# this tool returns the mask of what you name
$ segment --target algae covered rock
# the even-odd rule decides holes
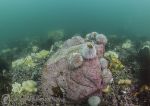
[[[60,97],[62,95],[61,92],[56,92],[62,90],[65,94],[68,99],[75,101],[81,101],[95,94],[100,94],[103,87],[103,76],[101,67],[100,58],[103,54],[105,49],[105,45],[103,45],[100,49],[98,46],[98,49],[95,47],[99,45],[100,44],[95,44],[91,42],[86,42],[80,37],[76,37],[78,38],[73,37],[73,38],[68,40],[63,44],[66,45],[71,44],[70,46],[64,47],[63,47],[54,54],[46,63],[42,72],[41,81],[42,93],[43,91],[44,96],[48,97],[53,96],[58,96]],[[98,51],[100,56],[97,53]],[[100,51],[98,50],[103,51],[99,52]],[[107,78],[110,79],[112,78]]]

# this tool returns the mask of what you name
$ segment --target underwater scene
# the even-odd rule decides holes
[[[150,0],[0,0],[0,106],[150,106]]]

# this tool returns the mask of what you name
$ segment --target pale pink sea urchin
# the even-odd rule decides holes
[[[106,85],[112,82],[113,80],[112,74],[110,70],[109,69],[105,69],[102,71],[103,81],[105,85]]]
[[[105,35],[103,34],[97,34],[96,39],[96,43],[98,44],[102,44],[106,45],[107,41],[107,39]]]
[[[96,57],[97,56],[96,51],[96,49],[93,43],[89,42],[85,43],[87,44],[83,44],[83,47],[81,49],[81,55],[82,55],[84,59],[92,59]]]
[[[104,58],[100,58],[100,63],[102,70],[109,68],[108,67],[108,61]]]
[[[95,40],[97,35],[99,34],[96,32],[90,32],[92,33],[88,33],[86,36],[86,39],[89,40]]]

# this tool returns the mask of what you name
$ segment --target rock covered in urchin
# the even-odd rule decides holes
[[[72,40],[76,37],[74,37],[71,39],[66,41],[64,44],[66,44],[66,47],[63,47],[56,52],[56,53],[52,55],[45,65],[43,72],[42,70],[41,83],[42,91],[44,95],[44,96],[48,97],[57,95],[60,97],[58,92],[56,92],[59,88],[65,92],[66,97],[71,100],[76,101],[81,101],[86,99],[93,95],[101,93],[104,84],[108,83],[112,77],[111,72],[110,74],[108,70],[101,70],[100,58],[98,57],[103,57],[103,56],[105,49],[105,45],[101,44],[100,45],[89,42],[79,42],[82,40],[78,39],[80,41]],[[75,43],[71,43],[71,40],[74,42]],[[103,68],[105,67],[104,65]]]
[[[49,98],[50,96],[57,95],[55,91],[56,88],[56,91],[58,87],[62,88],[65,91],[66,95],[67,98],[76,101],[80,101],[84,100],[90,96],[91,95],[96,93],[97,91],[98,93],[100,92],[103,85],[101,85],[102,83],[102,79],[101,66],[99,63],[99,59],[96,54],[95,51],[96,50],[93,46],[94,50],[94,59],[93,56],[88,59],[83,58],[83,62],[79,54],[81,53],[81,49],[83,46],[83,44],[79,44],[79,45],[72,46],[67,48],[63,48],[59,50],[53,55],[51,57],[47,62],[45,65],[43,72],[42,70],[41,84],[43,95]],[[71,60],[73,64],[74,69],[70,68],[70,61],[68,61],[73,54],[73,60]],[[81,63],[79,62],[78,64],[78,60],[82,62]],[[76,57],[77,58],[77,62],[76,59]]]
[[[101,101],[100,97],[96,96],[93,96],[88,99],[88,104],[91,106],[98,106],[99,105]]]
[[[89,42],[84,44],[83,45],[81,49],[81,55],[82,55],[84,59],[92,59],[96,57],[97,56],[96,51],[96,49],[93,43]]]
[[[108,61],[104,58],[100,58],[100,62],[102,70],[109,68],[108,67]]]
[[[106,45],[107,41],[107,39],[105,35],[103,34],[97,34],[96,39],[96,43],[98,44],[102,44]]]

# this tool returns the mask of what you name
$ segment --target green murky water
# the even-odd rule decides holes
[[[150,34],[150,6],[149,7],[150,1],[148,0],[92,0],[38,0],[1,0],[0,3],[0,40],[9,42],[11,40],[18,39],[22,39],[26,37],[39,36],[47,36],[48,31],[52,30],[63,29],[67,33],[71,35],[75,33],[85,33],[93,31],[104,33],[107,35],[112,34],[120,35],[135,36],[149,36]]]

